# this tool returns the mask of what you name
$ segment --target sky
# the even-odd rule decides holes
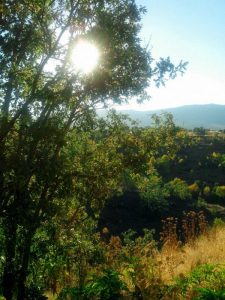
[[[208,104],[212,103],[225,105],[225,0],[136,0],[136,4],[147,7],[147,13],[143,16],[140,36],[144,45],[150,42],[151,51],[153,58],[166,57],[170,56],[172,62],[177,63],[181,60],[189,62],[185,76],[179,76],[174,80],[167,81],[166,87],[157,88],[153,87],[148,91],[151,96],[151,100],[139,105],[131,101],[129,105],[123,105],[122,109],[150,110],[167,108],[193,104]]]

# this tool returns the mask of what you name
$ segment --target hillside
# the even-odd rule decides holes
[[[140,193],[136,190],[131,190],[127,191],[122,195],[116,196],[109,200],[102,211],[99,222],[99,227],[101,231],[106,226],[112,235],[118,235],[131,228],[140,234],[143,228],[154,228],[157,235],[161,230],[161,220],[167,217],[173,217],[182,218],[184,211],[196,210],[203,209],[209,221],[216,217],[221,217],[225,220],[225,192],[223,198],[218,197],[215,193],[217,186],[225,186],[225,179],[224,175],[225,167],[217,158],[216,153],[224,154],[225,144],[224,134],[219,136],[203,136],[192,143],[181,148],[177,153],[177,159],[165,162],[161,161],[156,167],[160,175],[163,179],[165,183],[174,180],[174,178],[179,178],[187,183],[191,187],[195,182],[197,189],[194,191],[192,199],[187,199],[184,201],[179,198],[174,203],[175,196],[172,196],[169,201],[172,204],[164,211],[162,207],[157,211],[152,211],[143,205],[143,200]],[[207,195],[203,194],[206,186],[210,191]]]
[[[210,105],[193,105],[183,106],[175,108],[170,108],[163,110],[146,111],[124,110],[119,110],[117,111],[128,115],[132,118],[140,122],[140,126],[149,126],[151,121],[151,114],[160,114],[164,112],[168,112],[173,114],[175,123],[180,126],[188,129],[192,129],[196,127],[202,127],[217,130],[221,129],[225,129],[225,105],[208,104]],[[106,111],[100,111],[98,115],[103,116],[106,114]]]

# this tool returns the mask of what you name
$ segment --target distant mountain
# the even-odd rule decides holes
[[[217,130],[221,129],[225,129],[225,105],[207,104],[209,105],[191,105],[183,106],[175,108],[170,108],[161,110],[147,111],[123,110],[116,110],[120,113],[129,115],[133,119],[138,120],[141,126],[149,126],[151,123],[151,114],[160,114],[164,112],[168,112],[173,114],[175,123],[179,126],[189,129],[192,129],[196,127],[204,127],[204,128]],[[107,112],[103,111],[99,115],[104,116]]]

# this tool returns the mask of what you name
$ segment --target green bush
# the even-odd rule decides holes
[[[223,226],[225,225],[225,222],[220,218],[216,217],[213,222],[213,225],[214,227]]]
[[[186,276],[181,278],[175,279],[176,283],[169,288],[169,293],[178,295],[182,299],[186,299],[188,294],[193,293],[197,294],[195,300],[218,299],[225,299],[220,297],[224,297],[225,283],[225,265],[204,264],[197,267],[189,274]],[[212,295],[212,298],[209,296]]]
[[[95,277],[92,282],[87,285],[84,290],[85,295],[89,298],[97,296],[99,300],[100,299],[110,300],[111,299],[118,299],[121,294],[121,291],[127,289],[125,285],[119,277],[119,273],[115,271],[110,269],[105,269],[103,275],[99,277]]]
[[[216,188],[215,193],[218,197],[223,198],[225,198],[225,186],[219,186],[217,187]]]
[[[199,296],[194,298],[193,300],[225,300],[225,290],[215,291],[210,289],[202,288],[197,289]]]
[[[91,300],[89,299],[108,300],[119,299],[123,290],[127,290],[126,286],[119,277],[119,273],[114,270],[110,269],[105,269],[102,275],[93,277],[91,282],[86,285],[82,288],[77,287],[69,288],[64,288],[58,296],[57,300],[61,300],[68,299],[69,296],[73,300]]]
[[[178,199],[185,200],[191,199],[191,193],[189,189],[188,184],[183,180],[179,178],[174,178],[174,179],[165,184],[166,189],[168,190],[170,195]]]

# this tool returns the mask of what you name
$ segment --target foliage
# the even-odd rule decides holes
[[[169,182],[165,185],[169,192],[171,196],[182,200],[190,199],[191,198],[191,194],[188,186],[187,183],[179,178],[175,178],[175,179]]]
[[[210,289],[201,288],[197,289],[199,296],[194,298],[196,300],[224,300],[225,298],[225,290],[216,291],[211,289]]]
[[[78,287],[70,287],[68,288],[63,288],[63,289],[59,294],[57,298],[57,300],[63,300],[68,299],[69,296],[70,298],[71,299],[77,300],[81,299],[85,299],[84,292],[82,288]]]
[[[207,264],[201,265],[196,267],[190,274],[185,277],[176,279],[176,284],[171,288],[178,291],[184,297],[192,291],[196,291],[200,294],[198,299],[215,299],[213,298],[206,298],[210,295],[214,297],[217,295],[222,295],[222,291],[225,286],[224,284],[225,280],[225,270],[224,265],[218,265]]]
[[[150,128],[139,129],[133,128],[132,132],[124,138],[124,143],[122,149],[122,153],[124,156],[125,162],[123,162],[126,168],[125,177],[124,175],[125,188],[138,190],[143,201],[144,206],[151,212],[166,212],[169,207],[169,198],[177,197],[178,198],[191,198],[191,195],[187,188],[187,184],[183,181],[176,179],[172,182],[165,184],[160,174],[166,171],[175,159],[177,153],[181,148],[183,144],[185,135],[181,129],[176,127],[173,121],[173,116],[170,114],[164,114],[160,116],[153,115],[153,126]]]
[[[207,131],[204,127],[197,127],[193,129],[193,132],[199,135],[205,135]]]
[[[126,287],[119,277],[119,273],[113,270],[107,269],[105,269],[101,277],[97,277],[93,279],[93,282],[87,285],[85,289],[85,294],[87,294],[88,298],[95,296],[97,296],[101,299],[113,299],[118,298],[121,293],[121,291],[126,289]]]
[[[217,227],[218,226],[223,226],[225,223],[221,218],[215,218],[213,224],[213,226]]]
[[[138,236],[135,232],[130,230],[124,234],[122,240],[118,237],[112,237],[109,242],[105,241],[100,243],[106,260],[101,261],[99,265],[92,265],[88,267],[88,273],[82,286],[67,283],[66,287],[60,291],[59,299],[84,299],[110,299],[110,294],[117,291],[117,295],[112,296],[112,299],[120,299],[121,295],[124,297],[141,297],[145,299],[194,299],[194,297],[203,297],[204,291],[206,291],[210,294],[219,296],[224,289],[224,283],[225,269],[224,264],[201,264],[200,260],[204,253],[206,260],[213,257],[210,255],[223,245],[218,239],[224,238],[224,227],[217,228],[212,228],[210,232],[203,231],[203,235],[193,241],[187,240],[185,245],[172,246],[158,250],[151,231],[145,230],[143,236]],[[201,243],[205,237],[202,249],[198,249],[198,242]],[[180,272],[180,268],[186,264],[186,272]],[[199,257],[192,261],[190,255]],[[210,249],[210,243],[214,243],[214,249]],[[224,252],[220,250],[223,255],[220,260],[224,261]],[[217,233],[221,229],[221,235],[217,237]],[[122,282],[121,286],[117,279]],[[218,258],[219,257],[215,257],[215,262]],[[207,257],[207,251],[209,252]],[[174,280],[175,275],[177,276]]]
[[[210,195],[211,191],[210,187],[209,186],[205,186],[203,190],[204,197],[205,195],[206,197]]]
[[[225,198],[225,186],[217,186],[215,190],[215,194],[219,197],[221,198]]]
[[[190,185],[189,185],[188,189],[189,187],[190,192],[194,195],[198,195],[200,191],[200,189],[197,183],[196,182],[194,183]]]
[[[26,288],[25,300],[47,300],[48,298],[43,295],[43,291],[38,287],[33,284],[30,285],[30,286]]]
[[[68,0],[58,1],[17,1],[5,0],[0,31],[0,154],[0,215],[3,220],[5,241],[4,250],[4,268],[2,281],[3,293],[7,299],[16,298],[20,300],[24,299],[26,276],[31,261],[30,253],[36,232],[43,224],[60,213],[61,202],[67,208],[74,198],[73,208],[77,202],[85,208],[89,217],[96,218],[106,199],[118,191],[122,164],[115,143],[115,134],[112,142],[110,138],[110,124],[105,136],[101,130],[99,139],[92,137],[95,128],[95,105],[105,105],[109,102],[121,103],[132,97],[138,100],[148,98],[147,90],[152,80],[158,86],[162,84],[169,78],[174,78],[178,72],[183,73],[187,63],[182,62],[175,67],[168,58],[155,62],[146,47],[142,47],[139,36],[141,18],[146,9],[137,6],[133,0],[85,1]],[[97,45],[101,54],[101,58],[98,68],[89,74],[82,74],[73,69],[71,62],[71,54],[74,47],[81,39]],[[124,155],[122,163],[126,160]],[[52,66],[51,72],[48,66]]]
[[[5,251],[4,247],[5,243],[5,240],[4,227],[0,222],[0,238],[1,242],[0,249],[0,278],[1,278],[3,270],[3,268],[5,261],[5,255],[4,257]]]
[[[208,160],[209,160],[214,164],[220,168],[224,168],[225,166],[225,154],[217,152],[213,152],[208,158]]]
[[[79,287],[83,285],[85,281],[90,268],[102,263],[104,263],[104,258],[103,251],[100,247],[100,237],[95,231],[95,222],[91,221],[91,219],[85,219],[85,213],[81,211],[75,210],[76,217],[80,216],[81,219],[72,221],[74,212],[70,218],[70,223],[65,218],[61,219],[58,216],[52,220],[43,224],[36,233],[31,251],[32,261],[29,268],[30,272],[28,279],[29,282],[37,282],[53,293],[56,293],[59,288],[66,285],[77,284]],[[76,230],[74,226],[80,226]],[[82,215],[84,215],[84,219],[82,221]]]
[[[123,234],[124,245],[119,254],[118,253],[118,258],[120,261],[120,267],[122,267],[122,273],[126,279],[133,296],[138,298],[139,297],[143,297],[144,295],[153,296],[159,293],[156,287],[160,283],[156,281],[160,278],[157,273],[156,261],[154,260],[154,256],[157,251],[157,244],[153,238],[154,231],[145,229],[143,231],[143,236],[137,237],[134,231],[129,230]]]
[[[168,199],[170,195],[170,193],[168,189],[164,186],[161,178],[155,175],[156,176],[151,176],[149,181],[144,192],[141,193],[142,199],[143,199],[146,206],[151,212],[154,212],[167,211],[169,206]]]
[[[73,299],[104,299],[108,300],[113,299],[119,299],[119,295],[120,296],[122,291],[127,289],[125,284],[123,283],[119,277],[119,273],[114,270],[109,269],[105,269],[102,275],[93,277],[90,283],[86,284],[84,287],[80,288],[70,288],[62,290],[60,294],[57,299],[60,300],[67,299],[68,294]]]

